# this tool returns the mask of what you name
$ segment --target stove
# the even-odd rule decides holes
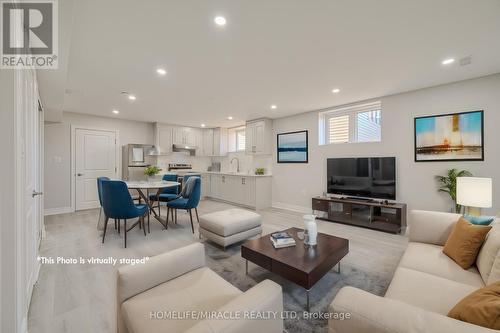
[[[173,163],[169,164],[168,165],[168,171],[177,170],[191,170],[192,168],[191,164],[190,164]]]

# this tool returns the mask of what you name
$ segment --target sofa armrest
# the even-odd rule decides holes
[[[217,310],[218,313],[226,313],[235,317],[227,320],[210,319],[204,320],[189,329],[186,333],[253,333],[257,332],[276,333],[283,333],[283,321],[282,317],[283,305],[283,298],[281,286],[269,280],[265,280],[258,284]],[[258,315],[269,316],[264,318],[249,318],[253,315]]]
[[[422,333],[440,333],[444,332],[465,333],[475,332],[480,333],[492,333],[497,331],[460,321],[395,300],[374,295],[362,290],[351,287],[344,287],[338,293],[330,306],[330,312],[334,314],[339,318],[344,315],[344,320],[334,319],[329,319],[329,333],[399,333],[403,332]],[[349,313],[349,318],[345,317]]]
[[[409,237],[410,241],[432,244],[443,246],[448,238],[451,231],[461,215],[459,214],[441,212],[417,210],[412,210],[409,214]]]
[[[194,270],[205,266],[205,259],[204,246],[198,242],[178,249],[155,256],[150,258],[146,264],[131,266],[132,265],[123,266],[118,269],[117,284],[117,299],[119,305],[128,299],[149,289]]]

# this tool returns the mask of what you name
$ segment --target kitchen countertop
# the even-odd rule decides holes
[[[272,174],[257,175],[253,174],[244,173],[240,172],[241,173],[233,172],[228,172],[220,171],[222,172],[211,171],[207,171],[187,170],[182,170],[182,172],[177,172],[173,170],[165,173],[176,173],[184,175],[187,174],[214,174],[231,176],[250,177],[272,177]]]

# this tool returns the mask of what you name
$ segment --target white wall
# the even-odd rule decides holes
[[[46,211],[52,211],[60,209],[68,209],[71,205],[71,149],[70,145],[71,137],[71,125],[75,125],[98,129],[115,130],[119,130],[119,139],[120,161],[119,173],[121,173],[121,147],[129,143],[150,144],[154,143],[153,123],[124,120],[118,118],[93,116],[68,112],[63,112],[61,123],[45,123],[45,130],[45,200],[44,202]]]
[[[467,169],[477,177],[493,177],[493,208],[483,210],[489,214],[496,214],[500,209],[500,74],[376,99],[382,101],[382,143],[372,143],[340,144],[318,146],[318,112],[311,112],[274,120],[274,134],[307,129],[309,133],[309,164],[277,164],[275,155],[273,161],[273,206],[310,210],[312,197],[322,194],[326,189],[326,159],[332,157],[397,156],[397,200],[408,204],[410,208],[446,211],[450,211],[452,204],[448,196],[438,193],[434,176],[440,174],[451,168]],[[474,110],[485,110],[485,162],[414,162],[414,117],[418,116],[448,113]]]

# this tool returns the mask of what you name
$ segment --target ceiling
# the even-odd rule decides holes
[[[176,1],[156,0],[89,0],[83,1],[59,0],[60,69],[55,71],[39,70],[40,89],[45,108],[152,122],[156,121],[195,126],[231,126],[252,118],[265,117],[275,118],[500,72],[500,0],[313,0],[246,0],[180,0]],[[227,18],[227,25],[222,27],[215,24],[213,19],[219,14]],[[458,59],[472,55],[472,64],[460,67]],[[444,67],[441,60],[454,56],[458,62]],[[130,102],[121,91],[128,91],[138,98]],[[156,67],[166,68],[168,75],[158,76]],[[332,88],[340,88],[340,92],[333,95]],[[111,114],[113,109],[121,111],[118,115]]]

